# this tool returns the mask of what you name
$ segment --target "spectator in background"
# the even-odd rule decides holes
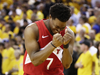
[[[21,7],[18,2],[19,1],[16,1],[14,0],[13,6],[12,4],[10,8],[9,15],[13,14],[12,13],[13,9],[15,9],[16,13],[16,14],[20,16],[20,15],[22,11],[20,7]]]
[[[28,24],[32,23],[32,21],[31,20],[27,18],[27,14],[25,13],[24,12],[23,17],[20,21],[20,26],[24,26],[24,20],[27,20]]]
[[[26,27],[24,26],[20,27],[20,29],[18,35],[22,35],[20,36],[24,37],[24,31]]]
[[[79,23],[77,24],[76,29],[77,33],[79,33],[82,26],[86,21],[87,23],[87,18],[85,16],[81,16],[79,19]]]
[[[90,52],[92,57],[93,63],[93,75],[99,75],[98,69],[97,65],[98,66],[96,54],[97,54],[97,49],[94,45],[94,44],[93,40],[89,40],[90,44],[89,52]]]
[[[7,16],[10,10],[7,6],[9,5],[5,2],[3,4],[3,8],[6,12],[6,14]]]
[[[0,52],[2,55],[2,51],[4,50],[4,43],[2,42],[0,42]]]
[[[85,4],[82,6],[80,12],[81,10],[81,15],[83,15],[87,17],[88,19],[89,15],[89,14],[87,10],[88,10],[89,6],[86,4]]]
[[[14,39],[10,39],[10,43],[11,47],[15,50],[16,49],[20,49],[18,45],[17,44],[16,40]]]
[[[11,29],[12,33],[15,27],[15,22],[13,22],[13,20],[10,16],[8,19],[8,22],[6,22],[10,25]]]
[[[100,3],[100,0],[91,0],[91,4],[94,9],[98,4],[96,6],[96,3]]]
[[[96,47],[98,51],[97,54],[98,62],[97,60],[98,65],[99,75],[100,75],[100,42],[97,42]]]
[[[12,62],[11,60],[10,67],[10,72],[9,70],[8,74],[15,75],[23,75],[23,56],[21,56],[21,51],[17,49],[17,50],[14,51],[14,53],[16,60],[15,58]]]
[[[95,23],[92,29],[96,31],[95,32],[96,34],[100,32],[100,15],[97,17],[96,24]]]
[[[83,26],[86,30],[86,34],[88,34],[91,29],[91,27],[89,23],[88,22],[88,18],[87,20],[86,16],[81,16],[79,20],[80,25],[79,23],[76,28],[76,29],[78,33]]]
[[[37,21],[37,16],[34,14],[32,14],[31,21],[33,22]]]
[[[89,34],[91,42],[92,40],[94,44],[95,40],[95,31],[94,30],[90,30]]]
[[[100,14],[100,9],[96,7],[93,9],[92,10],[94,15],[90,16],[89,18],[89,22],[91,26],[92,28],[93,26],[96,22],[97,18]]]
[[[20,19],[22,19],[25,12],[27,15],[27,19],[31,19],[31,17],[33,13],[33,11],[29,9],[27,4],[22,4],[22,7],[21,8],[22,12],[20,16]]]
[[[75,68],[78,68],[78,75],[92,75],[92,67],[93,69],[92,62],[93,64],[92,58],[90,50],[89,52],[90,42],[88,40],[84,40],[81,44],[81,49],[83,52],[79,57],[75,65]]]
[[[73,24],[73,20],[71,19],[69,19],[67,23],[68,27],[74,32],[75,35],[76,33],[76,28]]]
[[[86,32],[84,33],[88,34],[91,29],[91,27],[89,23],[88,22],[88,18],[87,20],[86,16],[81,16],[79,20],[79,24],[76,26],[77,34],[79,32],[82,27],[84,27],[86,30]]]
[[[0,52],[0,75],[2,75],[2,54]]]
[[[24,18],[24,22],[23,26],[26,27],[28,25],[28,21],[25,19]]]
[[[75,65],[76,62],[78,58],[80,53],[79,52],[79,47],[78,43],[75,43],[74,45],[73,56],[72,54],[73,60],[73,61],[70,67],[71,68],[65,69],[64,67],[64,75],[77,75],[77,70],[74,65]]]
[[[95,30],[92,29],[89,34],[90,38],[91,41],[92,39],[93,43],[100,42],[100,32],[97,34],[95,34]]]
[[[20,28],[20,22],[18,21],[16,22],[15,23],[15,27],[13,31],[15,37],[19,32]]]
[[[0,29],[3,31],[5,31],[5,29],[6,21],[3,19],[1,19],[0,25]]]
[[[4,49],[4,44],[2,43],[0,43],[0,75],[2,75],[2,53]]]
[[[70,19],[74,20],[73,21],[73,25],[75,25],[75,27],[78,23],[78,19],[75,13],[74,12],[74,7],[70,7],[71,13],[70,11],[71,15]]]
[[[0,17],[3,18],[6,16],[6,12],[3,8],[3,10],[1,10]]]
[[[95,35],[95,40],[96,42],[100,42],[100,32]]]
[[[23,42],[23,37],[22,39],[21,35],[17,35],[16,37],[16,41],[18,45],[22,55],[23,53],[24,55],[24,51]]]
[[[52,5],[54,5],[53,1],[52,3],[51,0],[46,0],[43,12],[44,16],[44,19],[47,19],[49,15],[49,10]]]
[[[94,15],[93,8],[90,8],[87,10],[89,14],[88,21],[91,26],[95,23],[96,19],[96,17]]]
[[[15,59],[14,53],[14,49],[10,46],[10,43],[8,39],[6,40],[4,40],[5,49],[3,50],[2,55],[3,59],[2,66],[2,73],[5,74],[7,73],[5,72],[9,72],[11,66],[8,64],[12,63],[10,62]]]
[[[44,19],[44,13],[43,15],[44,5],[41,3],[37,6],[38,10],[36,16],[37,14],[37,20],[41,20]]]
[[[10,16],[11,17],[14,23],[15,22],[18,20],[20,20],[20,16],[18,15],[17,14],[15,8],[14,10],[13,8],[12,13],[11,15],[6,15],[4,18],[4,19],[7,23]]]
[[[12,31],[11,30],[11,26],[8,24],[5,25],[5,30],[2,34],[2,39],[10,39],[14,37],[14,35]]]
[[[36,12],[37,14],[37,8],[35,6],[33,9],[33,13],[31,19],[32,23],[33,22],[37,21],[37,17]]]
[[[82,27],[80,30],[79,35],[76,36],[75,40],[78,42],[80,42],[84,40],[84,36],[85,36],[86,29]]]

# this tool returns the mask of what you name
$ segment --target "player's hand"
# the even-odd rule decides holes
[[[67,45],[69,43],[73,36],[69,33],[67,29],[66,28],[65,33],[63,37],[63,45]]]
[[[57,33],[54,35],[53,36],[52,44],[57,47],[62,45],[63,41],[63,38],[61,34]]]

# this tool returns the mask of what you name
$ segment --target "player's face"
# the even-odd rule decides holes
[[[53,34],[60,33],[60,31],[64,30],[66,26],[67,20],[66,22],[62,22],[58,19],[56,18],[54,19],[50,18],[50,24],[51,32],[52,30]]]

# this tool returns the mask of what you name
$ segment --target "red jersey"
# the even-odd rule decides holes
[[[27,55],[27,51],[25,52],[23,65],[24,73],[26,75],[64,75],[63,72],[63,67],[61,59],[62,59],[63,46],[62,46],[55,48],[55,49],[49,57],[41,64],[37,66],[35,66],[32,64],[28,54]],[[40,50],[43,50],[48,43],[51,42],[53,37],[48,30],[45,25],[43,21],[44,20],[39,20],[41,21],[37,21],[36,23],[38,27],[39,33],[39,38],[38,42],[40,47]],[[65,30],[64,30],[60,32],[62,35],[63,36],[65,32]]]

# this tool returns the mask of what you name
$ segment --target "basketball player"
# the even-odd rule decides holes
[[[71,62],[72,64],[72,56],[73,48],[74,38],[74,34],[66,25],[67,22],[70,17],[70,9],[66,6],[60,3],[54,4],[56,5],[51,6],[49,14],[49,19],[45,20],[41,20],[31,24],[27,26],[24,33],[25,39],[25,43],[26,51],[24,57],[24,61],[23,65],[24,71],[24,75],[64,75],[63,72],[63,67],[67,69],[68,67],[69,69]]]

